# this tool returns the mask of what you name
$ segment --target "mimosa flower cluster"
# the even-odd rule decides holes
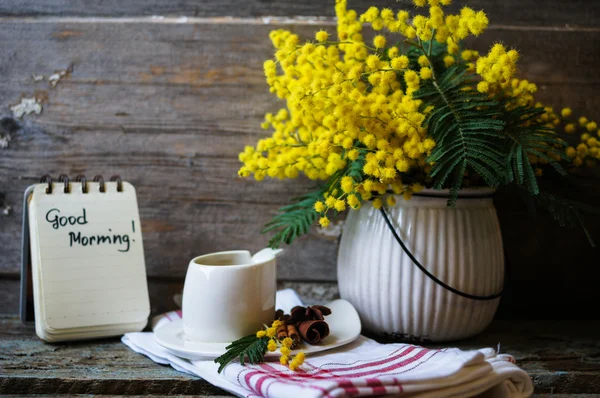
[[[259,140],[255,146],[247,146],[239,156],[242,166],[238,175],[245,177],[253,175],[257,181],[265,178],[292,179],[302,174],[310,179],[325,181],[323,191],[313,201],[312,208],[320,215],[319,222],[322,227],[330,225],[328,214],[359,208],[364,201],[370,200],[375,208],[395,204],[397,194],[407,201],[413,193],[431,185],[433,162],[430,157],[437,145],[427,121],[435,116],[437,106],[422,99],[421,90],[432,83],[438,88],[445,82],[439,77],[448,71],[467,74],[472,84],[461,91],[505,102],[507,110],[539,107],[544,108],[535,121],[559,133],[581,133],[581,144],[556,150],[561,145],[541,140],[538,149],[529,152],[527,158],[536,167],[535,176],[541,176],[546,163],[561,162],[568,168],[592,163],[600,157],[597,124],[584,118],[570,122],[571,112],[567,107],[557,114],[535,101],[536,84],[516,78],[519,53],[499,43],[494,45],[486,56],[464,46],[464,40],[470,36],[480,36],[490,23],[484,12],[465,7],[457,14],[447,14],[444,9],[452,0],[413,0],[416,10],[428,6],[425,13],[411,16],[409,11],[372,7],[361,15],[347,8],[346,0],[336,0],[337,33],[318,30],[312,40],[302,43],[298,35],[281,28],[270,33],[276,56],[264,63],[264,73],[271,92],[286,103],[278,112],[266,114],[262,128],[274,131],[270,137]],[[362,36],[365,24],[375,31],[374,39],[368,41]],[[485,170],[475,167],[465,169],[465,175],[473,176]]]
[[[277,329],[283,322],[279,320],[274,320],[272,325],[264,330],[261,330],[256,333],[256,338],[261,338],[268,337],[269,339],[267,346],[268,352],[275,352],[278,348],[281,354],[280,358],[280,362],[282,365],[286,365],[292,370],[297,370],[304,362],[305,358],[305,354],[301,351],[292,356],[291,353],[291,348],[294,342],[289,336],[280,341],[277,339],[276,334]]]
[[[572,159],[572,164],[577,167],[585,163],[589,167],[594,167],[600,159],[600,131],[596,122],[589,120],[585,117],[581,117],[577,119],[572,117],[572,110],[569,108],[563,108],[559,115],[555,115],[550,109],[547,114],[554,115],[555,125],[560,128],[566,133],[572,135],[579,134],[579,143],[574,146],[570,146],[566,148],[566,153],[568,157]]]

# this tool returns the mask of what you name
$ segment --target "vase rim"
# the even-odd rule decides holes
[[[492,187],[475,187],[471,188],[463,188],[458,191],[458,198],[490,198],[496,193],[497,189]],[[426,188],[412,195],[416,196],[425,197],[429,197],[450,198],[450,189],[441,189],[439,190],[430,188]]]

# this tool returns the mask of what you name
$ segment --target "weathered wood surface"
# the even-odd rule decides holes
[[[181,296],[183,289],[183,281],[176,278],[170,281],[163,278],[159,279],[153,278],[148,281],[151,309],[151,313],[154,315],[181,308]],[[290,288],[295,290],[305,304],[322,304],[340,297],[336,282],[308,282],[280,281],[278,284],[278,289]],[[15,314],[19,312],[20,281],[15,278],[5,278],[0,280],[0,314]]]
[[[88,343],[64,344],[49,345],[36,339],[34,330],[20,325],[13,319],[0,317],[0,393],[31,394],[41,393],[52,394],[142,394],[167,395],[185,394],[222,395],[223,391],[200,379],[187,376],[168,367],[156,364],[147,358],[130,350],[117,339],[111,339]]]
[[[12,317],[0,318],[0,393],[95,394],[153,394],[157,395],[192,394],[219,395],[224,393],[199,379],[176,372],[170,368],[156,364],[145,357],[135,353],[115,339],[92,342],[50,345],[43,343],[35,337],[33,330],[23,326]],[[600,391],[600,342],[597,337],[600,322],[567,322],[561,323],[542,321],[495,321],[485,334],[471,340],[454,345],[464,349],[501,346],[501,351],[515,355],[518,364],[532,377],[537,393],[586,394]]]
[[[586,281],[577,280],[573,277],[565,276],[564,280],[552,281],[535,279],[513,282],[507,284],[496,318],[504,320],[517,319],[600,319],[600,309],[596,306],[598,294],[598,282],[593,279]],[[183,280],[176,278],[170,281],[163,278],[153,278],[148,282],[152,314],[163,313],[180,307],[183,284]],[[278,289],[293,288],[307,304],[322,304],[340,297],[337,282],[315,282],[279,281]],[[0,279],[0,314],[16,314],[19,310],[19,282],[16,278]]]
[[[10,126],[12,140],[0,158],[0,189],[14,209],[13,215],[3,218],[0,233],[6,254],[1,261],[0,270],[16,273],[19,259],[20,202],[23,189],[44,173],[120,173],[137,186],[149,272],[151,276],[183,276],[189,259],[198,253],[242,247],[257,250],[268,240],[259,234],[261,227],[281,204],[310,187],[311,182],[269,181],[260,183],[236,177],[237,154],[244,145],[254,142],[262,133],[258,127],[264,112],[277,109],[278,102],[268,94],[261,70],[261,64],[271,50],[266,36],[273,26],[233,24],[191,23],[185,24],[133,23],[72,23],[42,22],[6,21],[0,25],[0,37],[7,37],[0,45],[0,58],[12,61],[3,64],[4,82],[0,84],[0,102],[4,111],[21,96],[37,94],[47,98],[42,114],[22,122],[5,120],[4,124]],[[542,96],[551,103],[576,103],[590,113],[600,107],[600,97],[592,95],[600,86],[596,70],[600,57],[593,49],[600,32],[531,31],[526,36],[520,31],[497,29],[480,46],[485,47],[500,38],[525,49],[522,62],[529,76],[541,83]],[[303,279],[334,279],[335,240],[314,234],[291,248],[281,270],[281,277]],[[73,73],[52,89],[44,82],[33,82],[31,74],[45,74],[64,69],[73,64]],[[568,62],[558,50],[566,50],[573,41],[583,37],[577,50],[579,65]],[[308,37],[315,27],[298,24],[290,27]],[[549,50],[538,46],[539,42],[554,43]],[[247,37],[257,37],[249,43]]]
[[[134,0],[123,2],[112,0],[98,2],[87,0],[66,1],[62,0],[22,0],[16,3],[9,0],[0,0],[0,15],[11,16],[102,16],[106,17],[137,16],[215,17],[222,16],[250,17],[273,16],[287,17],[292,16],[334,16],[334,0],[280,1],[249,0],[245,1],[227,0],[180,0],[176,1],[146,0]],[[475,9],[486,9],[493,24],[547,26],[597,26],[597,19],[600,13],[600,4],[593,0],[550,0],[541,2],[537,0],[468,0],[454,3],[449,9],[455,13],[461,5],[466,4]],[[361,12],[373,5],[395,9],[413,9],[412,0],[381,0],[375,3],[371,0],[348,0],[349,7]]]
[[[515,356],[518,365],[532,377],[536,393],[598,393],[600,389],[600,340],[597,333],[600,321],[566,321],[562,322],[550,321],[501,321],[497,320],[482,334],[470,340],[456,344],[461,349],[475,349],[483,347],[496,347],[499,343],[501,352],[508,353]]]
[[[115,6],[108,2],[25,1],[14,4],[0,0],[0,58],[0,134],[12,137],[7,149],[0,148],[0,190],[13,213],[0,217],[0,280],[7,278],[12,292],[7,299],[15,300],[14,288],[19,268],[21,196],[26,186],[37,181],[41,174],[120,174],[136,185],[144,234],[148,274],[160,289],[182,281],[189,260],[196,255],[217,250],[245,248],[255,251],[265,246],[268,237],[258,234],[262,226],[278,207],[313,185],[306,180],[257,182],[236,177],[238,151],[268,133],[258,128],[264,114],[283,105],[268,93],[262,73],[262,62],[273,54],[267,32],[283,26],[309,38],[321,24],[333,31],[332,19],[252,19],[260,15],[331,15],[331,5],[326,2],[243,2],[233,7],[230,2],[126,2]],[[600,106],[598,2],[514,0],[502,2],[478,0],[468,4],[488,10],[495,25],[474,44],[481,51],[499,39],[521,50],[524,75],[540,84],[540,99],[556,107],[566,104],[589,115],[596,115]],[[515,284],[511,310],[522,313],[535,301],[547,306],[557,298],[555,286],[571,305],[599,299],[600,268],[595,267],[597,254],[588,247],[581,231],[563,231],[544,218],[536,224],[508,204],[499,202],[500,217]],[[314,232],[287,249],[280,262],[279,277],[283,280],[335,282],[336,237]],[[9,110],[21,97],[41,97],[43,113],[15,120]],[[72,73],[52,88],[46,80],[35,82],[31,75],[47,75],[72,67]],[[163,20],[139,15],[190,15],[198,18]],[[589,220],[592,233],[600,239],[600,218]],[[585,194],[591,202],[600,199],[597,184]],[[3,307],[16,309],[14,301]],[[368,2],[358,1],[359,9]],[[219,18],[229,14],[237,18]]]

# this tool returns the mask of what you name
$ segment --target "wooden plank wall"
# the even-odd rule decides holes
[[[236,177],[238,151],[268,133],[258,127],[265,112],[276,110],[281,104],[269,93],[262,74],[262,62],[273,54],[267,34],[274,28],[288,28],[308,38],[322,25],[333,32],[333,1],[215,1],[124,1],[0,0],[0,136],[10,138],[7,148],[0,148],[0,208],[10,206],[13,210],[0,217],[0,312],[17,312],[22,192],[43,174],[120,174],[137,187],[153,304],[157,311],[171,306],[170,296],[180,288],[189,258],[205,252],[241,248],[260,250],[268,240],[258,232],[279,206],[311,186],[311,182],[257,182]],[[600,113],[600,2],[581,0],[472,0],[464,3],[487,10],[493,26],[473,45],[484,52],[494,41],[502,41],[521,50],[523,75],[539,84],[539,99],[556,107],[568,104],[579,112],[598,117]],[[599,311],[578,314],[577,309],[599,299],[598,251],[589,248],[581,231],[560,229],[543,216],[534,222],[508,195],[497,200],[511,271],[511,282],[499,316],[504,317],[596,317]],[[335,290],[337,237],[315,231],[289,248],[281,262],[279,279],[290,282],[321,282],[320,287]],[[9,108],[22,98],[35,96],[42,101],[43,112],[16,120]],[[55,87],[31,77],[69,70]],[[586,200],[597,203],[599,184],[591,177],[584,192]],[[397,8],[411,8],[410,2],[386,0],[377,3]],[[600,242],[600,218],[588,220],[592,232]],[[350,5],[362,11],[374,2],[363,0],[349,0]]]

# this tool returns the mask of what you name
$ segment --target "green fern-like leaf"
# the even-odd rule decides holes
[[[431,173],[434,189],[450,188],[449,205],[454,205],[463,182],[465,171],[476,172],[489,186],[496,186],[504,181],[505,155],[503,131],[506,123],[500,119],[500,105],[497,101],[491,100],[485,95],[475,92],[471,89],[473,82],[469,80],[463,67],[454,66],[443,72],[437,80],[430,81],[413,96],[422,99],[428,106],[433,105],[434,109],[427,117],[426,122],[428,133],[437,143],[426,162],[433,163]]]
[[[293,200],[292,204],[283,207],[279,209],[279,213],[268,223],[265,226],[261,233],[266,233],[274,230],[278,232],[270,239],[268,246],[272,248],[278,248],[284,243],[289,244],[298,237],[303,235],[309,232],[311,226],[316,220],[318,216],[314,209],[314,203],[323,196],[324,191],[322,189],[302,196]]]
[[[278,214],[268,223],[265,226],[261,233],[276,231],[276,233],[270,240],[268,244],[270,248],[278,248],[284,243],[289,245],[297,238],[308,233],[313,223],[317,220],[318,216],[314,209],[315,202],[323,199],[325,193],[333,191],[335,189],[340,189],[340,182],[343,176],[350,176],[357,182],[362,181],[363,177],[362,168],[363,170],[365,159],[365,152],[359,149],[360,155],[355,161],[348,161],[345,168],[337,172],[327,180],[326,184],[317,190],[295,199],[291,205],[281,207]]]
[[[549,193],[543,192],[538,195],[534,196],[537,206],[549,212],[553,219],[558,222],[560,226],[564,226],[573,227],[578,226],[582,228],[592,248],[596,246],[594,241],[584,222],[587,215],[600,215],[600,210],[584,203],[563,198],[558,197]]]
[[[589,243],[592,247],[596,246],[593,238],[586,225],[585,220],[590,216],[600,217],[600,208],[563,196],[565,187],[569,189],[577,189],[578,185],[577,181],[570,175],[564,176],[557,173],[546,175],[546,182],[551,181],[550,187],[545,185],[545,190],[540,190],[540,194],[532,195],[525,185],[514,183],[510,184],[510,187],[515,188],[514,192],[518,193],[531,215],[536,216],[539,211],[547,213],[562,227],[580,227],[586,235]],[[557,191],[555,188],[562,187]],[[563,191],[561,194],[554,193]],[[509,188],[509,193],[513,190]]]
[[[245,359],[248,358],[248,362],[252,364],[264,362],[264,355],[267,349],[268,342],[269,338],[265,337],[259,338],[254,335],[249,335],[235,341],[226,347],[226,352],[222,355],[214,360],[214,362],[219,364],[218,373],[222,371],[229,362],[236,358],[239,358],[241,366],[245,364]]]
[[[537,196],[540,192],[532,165],[529,160],[529,156],[535,156],[551,165],[560,175],[566,175],[565,171],[555,158],[567,160],[564,149],[567,144],[559,139],[554,132],[535,120],[544,113],[544,108],[526,107],[516,107],[502,116],[507,125],[503,132],[507,138],[507,143],[505,163],[506,168],[505,183],[515,182],[526,187],[530,194]]]
[[[492,187],[514,183],[524,186],[532,196],[540,193],[535,172],[529,158],[534,156],[553,167],[560,174],[564,176],[565,172],[559,160],[567,160],[564,150],[566,144],[556,136],[555,132],[546,126],[540,119],[545,109],[528,106],[517,106],[509,99],[496,100],[473,90],[475,82],[462,66],[454,66],[444,70],[440,69],[436,78],[427,82],[414,96],[423,100],[426,106],[434,106],[433,110],[425,119],[428,134],[437,142],[427,161],[433,164],[431,174],[434,189],[449,188],[451,193],[448,205],[454,205],[463,182],[465,173],[475,173],[488,185]]]

